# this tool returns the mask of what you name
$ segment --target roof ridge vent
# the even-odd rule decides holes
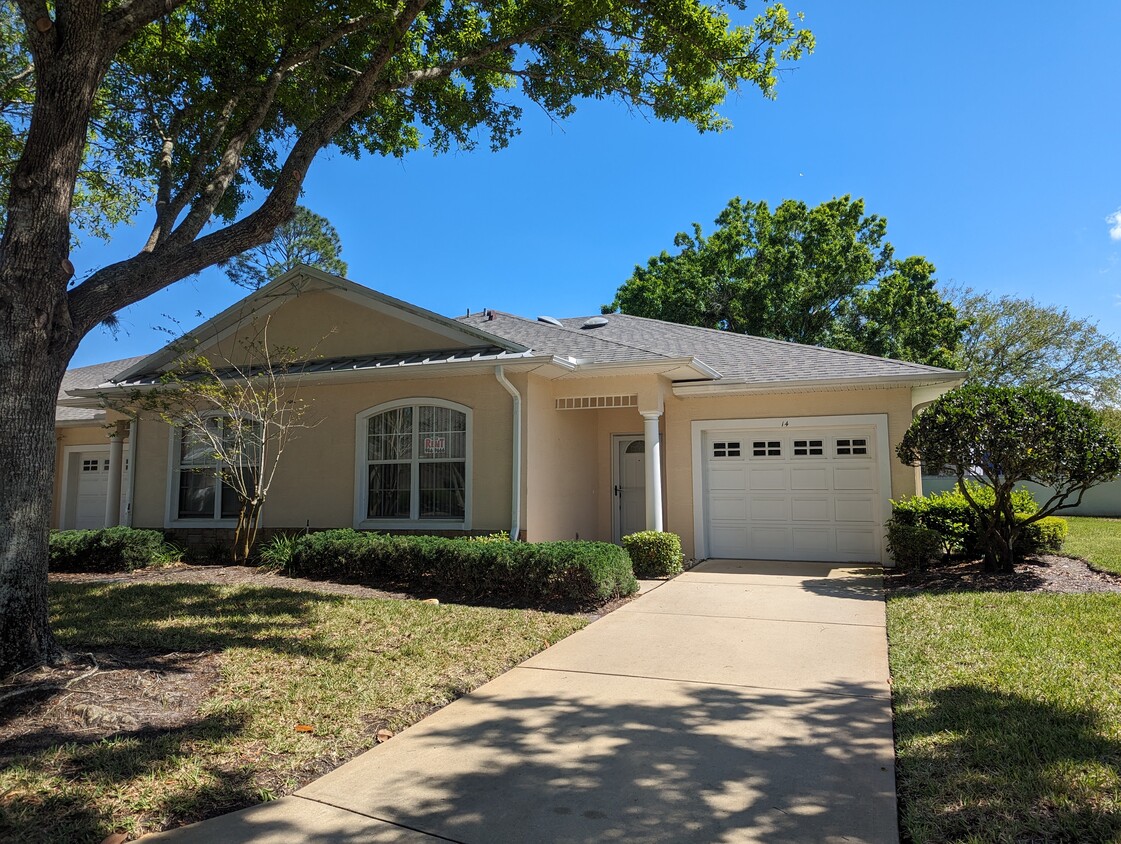
[[[538,316],[537,321],[551,325],[559,327],[563,327],[563,324],[557,319],[551,316]]]
[[[608,324],[608,319],[602,316],[588,318],[581,326],[582,329],[590,329],[602,327]]]

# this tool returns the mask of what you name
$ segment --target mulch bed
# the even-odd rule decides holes
[[[917,572],[886,572],[885,585],[889,592],[942,591],[973,591],[1086,593],[1121,592],[1121,577],[1094,570],[1084,560],[1050,555],[1041,555],[1028,558],[1017,564],[1012,574],[998,574],[983,572],[981,560],[956,561]]]

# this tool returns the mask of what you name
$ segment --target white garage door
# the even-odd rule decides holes
[[[705,431],[702,438],[707,556],[717,558],[860,562],[880,561],[883,532],[880,491],[881,461],[887,457],[878,453],[874,426],[845,428],[797,429],[788,428]]]

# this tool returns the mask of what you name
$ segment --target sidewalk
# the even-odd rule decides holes
[[[372,750],[287,798],[143,840],[147,842],[470,842],[893,842],[897,841],[891,718],[882,583],[875,571],[818,564],[708,561],[571,636]]]

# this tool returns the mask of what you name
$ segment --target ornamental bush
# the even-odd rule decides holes
[[[638,590],[627,554],[614,544],[581,541],[573,542],[528,543],[507,541],[477,541],[429,536],[396,536],[342,529],[307,534],[296,539],[285,572],[310,578],[370,582],[408,590],[434,593],[469,602],[550,609],[563,608],[589,609]]]
[[[1034,388],[986,387],[973,384],[950,392],[937,399],[914,420],[895,451],[903,463],[951,467],[958,478],[972,475],[993,494],[990,503],[974,499],[968,504],[978,517],[987,570],[1010,572],[1023,545],[1020,539],[1026,527],[1066,507],[1074,506],[1089,487],[1116,478],[1121,470],[1121,445],[1092,409],[1051,392]],[[1035,512],[1025,516],[1016,513],[1012,499],[1017,484],[1031,480],[1055,491]]]
[[[887,537],[888,541],[888,549],[899,568],[907,570],[921,570],[941,559],[943,551],[943,537],[936,531],[926,527],[889,521]]]
[[[653,531],[641,531],[622,537],[622,544],[630,558],[635,575],[639,577],[653,578],[677,575],[683,570],[683,559],[680,537],[673,533]]]
[[[162,565],[178,561],[182,555],[181,550],[166,542],[161,532],[120,526],[102,529],[51,531],[49,545],[49,570],[59,572],[112,572],[129,571],[154,565]]]

